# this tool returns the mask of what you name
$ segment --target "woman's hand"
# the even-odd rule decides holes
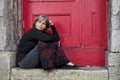
[[[52,21],[53,20],[49,20],[49,22],[51,26],[54,25]]]
[[[58,41],[58,47],[62,46],[60,45],[60,41]]]

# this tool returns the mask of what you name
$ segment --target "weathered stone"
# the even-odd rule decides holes
[[[110,48],[112,49],[109,49],[113,52],[120,52],[120,30],[112,30],[111,39],[111,44]]]
[[[4,9],[4,16],[3,14],[4,20],[4,27],[6,27],[6,41],[5,50],[8,51],[16,51],[18,38],[18,29],[17,26],[18,28],[17,23],[17,16],[18,18],[17,14],[18,16],[17,12],[18,8],[17,10],[17,0],[5,0]]]
[[[118,77],[109,77],[109,80],[120,80],[120,76],[116,76]]]
[[[0,50],[4,50],[6,42],[6,29],[3,25],[3,17],[0,17]]]
[[[4,15],[3,14],[4,2],[4,0],[0,0],[0,16]]]
[[[19,2],[18,7],[18,11],[17,9],[18,13],[18,21],[21,21],[22,19],[22,5],[21,7],[22,3],[22,0],[18,0],[18,4]]]
[[[10,71],[6,70],[1,69],[3,70],[1,70],[0,68],[0,80],[9,80],[10,76],[9,73],[10,75]]]
[[[107,56],[106,57],[106,66],[110,67],[117,66],[119,67],[120,65],[120,53],[114,53],[106,52]]]
[[[112,77],[118,77],[120,74],[120,67],[108,67],[109,72],[109,76]]]
[[[119,24],[120,20],[120,15],[119,17],[120,13],[120,11],[118,14],[114,15],[112,15],[111,21],[112,19],[111,23],[112,22],[111,26],[112,24],[112,28],[110,29],[115,30],[120,30],[120,22]]]
[[[120,80],[120,67],[110,67],[108,68],[109,70],[109,80]]]
[[[112,2],[112,14],[117,14],[120,10],[120,0],[111,0]]]
[[[15,53],[13,52],[0,52],[0,80],[9,80],[10,72],[11,67],[15,66]]]
[[[15,52],[0,52],[0,70],[10,70],[11,67],[15,66]]]
[[[12,71],[11,74],[11,80],[108,80],[108,70],[104,68],[92,67],[84,67],[76,70],[72,69],[72,70],[67,69],[69,70],[65,69],[67,70],[63,69],[56,69],[49,72],[47,71],[45,71],[41,69],[26,69],[14,68],[10,71]]]
[[[18,27],[17,28],[18,32],[17,43],[19,43],[19,39],[20,40],[22,36],[21,33],[22,35],[22,30],[24,25],[21,23],[23,23],[22,18],[22,10],[21,12],[22,8],[21,4],[22,4],[21,0],[18,0],[18,4],[19,2],[18,7],[17,9],[20,9],[16,11],[19,11],[16,13],[18,13],[17,17],[19,18],[17,18],[18,22],[17,23]]]
[[[109,0],[111,5],[111,11],[110,9],[111,13],[110,12],[111,16],[110,17],[112,18],[108,18],[111,20],[109,25],[111,25],[108,27],[112,27],[108,30],[110,30],[109,33],[110,33],[109,36],[110,37],[109,44],[109,51],[112,51],[109,53],[108,51],[107,56],[106,62],[109,70],[109,80],[120,80],[120,52],[119,54],[120,50],[120,0]],[[113,67],[108,67],[111,66]]]

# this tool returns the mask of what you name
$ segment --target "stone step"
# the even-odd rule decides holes
[[[13,68],[11,70],[11,76],[10,74],[11,80],[108,80],[108,70],[106,68],[100,67],[81,67],[78,69],[54,69],[50,71],[45,71],[42,69],[29,69]]]

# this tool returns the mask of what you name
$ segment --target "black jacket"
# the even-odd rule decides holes
[[[16,57],[17,61],[18,62],[26,56],[26,54],[30,52],[38,43],[38,41],[46,42],[47,43],[59,41],[59,37],[58,32],[57,32],[55,27],[53,26],[51,26],[53,33],[54,34],[49,34],[44,31],[41,31],[35,28],[34,27],[27,31],[22,37],[20,41],[17,49],[17,53]]]

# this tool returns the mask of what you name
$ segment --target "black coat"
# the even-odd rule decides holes
[[[51,26],[53,33],[54,34],[49,34],[44,31],[41,31],[35,28],[34,27],[27,31],[22,37],[19,43],[17,50],[16,59],[17,63],[23,59],[26,55],[27,54],[38,44],[38,41],[41,41],[47,43],[59,41],[59,37],[58,32],[57,32],[55,27],[53,26]]]

